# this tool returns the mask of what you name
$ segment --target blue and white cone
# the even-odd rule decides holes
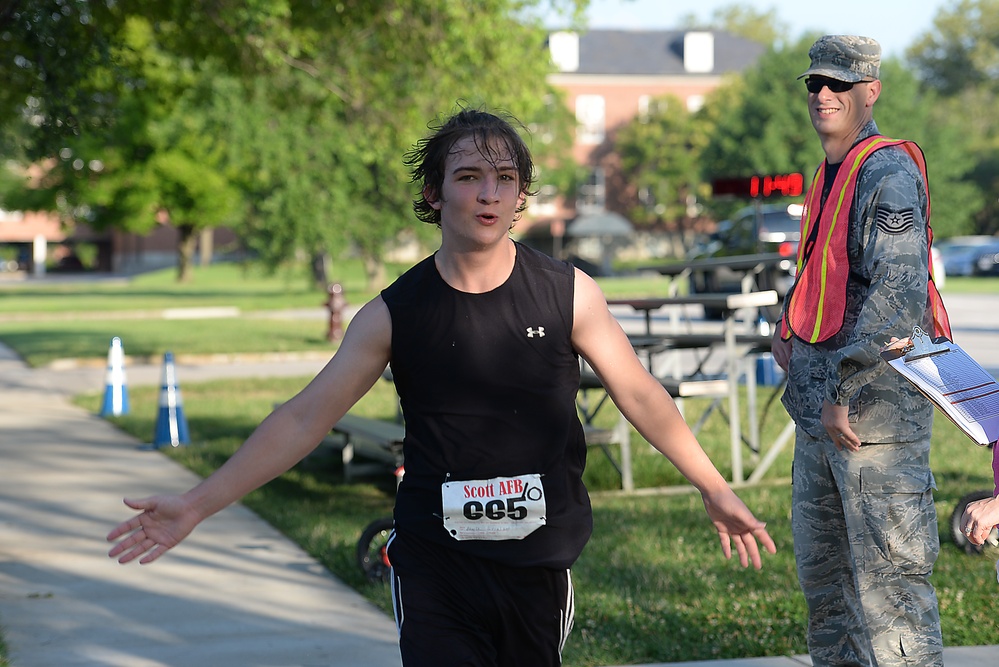
[[[108,360],[106,374],[106,385],[103,404],[100,413],[101,417],[125,415],[129,413],[129,404],[126,377],[124,369],[124,356],[122,343],[120,337],[114,337],[111,342],[108,354]]]
[[[175,447],[190,444],[188,425],[184,414],[182,398],[176,378],[176,373],[173,354],[167,351],[164,356],[164,363],[157,421],[152,445],[156,448],[167,446]]]

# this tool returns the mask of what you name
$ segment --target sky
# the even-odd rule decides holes
[[[882,44],[883,57],[901,57],[918,36],[929,31],[938,12],[943,8],[953,9],[953,0],[834,0],[827,2],[803,0],[592,0],[587,14],[590,28],[644,29],[649,30],[678,28],[681,18],[691,14],[707,23],[716,9],[737,4],[755,8],[759,13],[774,9],[779,21],[790,26],[792,42],[806,32],[820,32],[824,34],[860,34],[875,38]]]

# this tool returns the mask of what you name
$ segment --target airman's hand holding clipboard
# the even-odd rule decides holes
[[[999,440],[999,384],[987,371],[956,344],[944,338],[934,340],[917,326],[909,339],[892,343],[880,353],[891,367],[908,380],[978,445],[986,446]]]

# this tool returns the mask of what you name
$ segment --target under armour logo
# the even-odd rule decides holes
[[[526,331],[529,338],[533,338],[536,334],[539,337],[544,337],[545,335],[544,327],[539,326],[537,329],[535,329],[528,327]]]

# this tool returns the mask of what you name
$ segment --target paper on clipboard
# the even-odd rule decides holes
[[[933,340],[917,326],[907,347],[883,351],[881,355],[892,368],[908,380],[978,445],[985,446],[999,440],[999,382],[956,344],[944,339]]]

